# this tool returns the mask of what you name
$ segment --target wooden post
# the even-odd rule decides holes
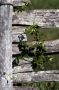
[[[11,0],[0,0],[0,90],[13,90],[11,77],[12,73],[12,40],[11,36],[12,24],[12,9],[13,11],[12,7],[13,8],[11,4],[12,3]]]

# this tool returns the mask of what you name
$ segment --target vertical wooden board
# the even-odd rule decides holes
[[[12,40],[11,36],[12,24],[12,10],[13,10],[12,6],[8,5],[1,5],[0,8],[0,90],[13,90],[12,81],[10,77],[12,76]],[[2,3],[12,3],[11,0],[2,0]]]

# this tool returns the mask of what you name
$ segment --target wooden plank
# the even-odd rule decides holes
[[[20,26],[13,26],[12,29],[12,42],[19,42],[19,40],[18,36],[22,33],[22,35],[25,31],[26,27]],[[26,40],[25,39],[25,41],[26,41]]]
[[[17,86],[17,83],[23,82],[21,83],[32,82],[45,81],[59,81],[59,70],[54,70],[42,71],[34,72],[31,66],[31,64],[32,58],[27,58],[29,59],[25,58],[25,60],[20,60],[19,65],[19,66],[14,67],[13,70],[13,84],[14,82]]]
[[[13,15],[13,24],[17,24],[26,25],[33,25],[33,23],[39,25],[37,26],[46,27],[59,27],[59,9],[57,9],[53,10],[53,9],[48,10],[44,9],[46,10],[33,10],[25,12],[26,11],[20,12],[17,13],[16,11]]]
[[[31,58],[29,58],[29,62],[27,59],[27,61],[23,60],[20,60],[18,66],[15,66],[13,69],[13,74],[22,73],[29,73],[33,72],[33,70],[31,64]],[[55,73],[53,74],[59,74],[59,70],[53,70],[53,72],[49,71],[48,73],[53,73],[51,74]],[[52,66],[53,68],[53,65]],[[56,64],[56,66],[57,66],[57,65]],[[48,71],[48,68],[47,69]]]
[[[12,35],[15,34],[17,34],[21,32],[24,33],[26,28],[28,27],[25,26],[12,26]]]
[[[22,52],[20,52],[17,44],[12,44],[12,54],[17,55],[15,54],[20,54]]]
[[[32,62],[33,58],[22,58],[24,59],[19,59],[19,63],[17,67],[16,65],[13,69],[13,74],[22,73],[29,73],[33,72],[33,71],[31,64],[31,60]],[[54,74],[59,74],[59,70],[52,70],[52,73],[51,70],[49,71],[47,68],[48,72],[46,70],[47,73]],[[52,66],[53,68],[53,65]],[[56,64],[56,66],[57,66],[57,65]],[[41,70],[40,69],[40,71],[41,71]]]
[[[32,68],[30,63],[28,62],[30,61],[21,60],[19,65],[21,66],[14,67],[13,70],[13,82],[16,86],[18,82],[19,83],[22,82],[22,83],[31,82],[45,81],[59,81],[59,70],[52,70],[44,71],[34,72]],[[31,58],[30,62],[32,60]],[[29,64],[28,65],[28,63],[29,63]]]
[[[59,81],[59,71],[55,71],[51,70],[53,71],[43,71],[35,72],[23,73],[13,74],[13,81],[14,83],[21,82],[34,82],[47,81]],[[58,73],[55,73],[56,72]]]
[[[15,26],[13,27],[12,28],[12,42],[19,42],[19,38],[18,38],[20,35],[21,33],[24,37],[23,41],[27,41],[27,39],[26,34],[24,34],[26,27],[20,26]]]
[[[57,37],[59,35],[59,28],[39,28],[38,30],[39,30],[39,32],[40,34],[39,34],[41,39],[43,39],[43,40],[52,40],[52,39],[54,40],[55,39],[59,38]],[[20,36],[20,35],[22,33],[22,34],[25,33],[25,31],[29,26],[18,26],[18,25],[17,26],[14,26],[12,27],[12,39],[13,41],[12,42],[19,42],[19,39],[18,36]],[[31,38],[29,39],[29,37],[28,37],[28,40],[31,40],[32,41]],[[51,37],[48,37],[48,36],[51,36]],[[55,32],[57,32],[55,33]],[[47,32],[47,33],[46,32]],[[43,35],[42,35],[43,34]],[[28,36],[28,35],[27,35]],[[45,37],[44,36],[45,36]],[[44,37],[44,38],[43,37]]]
[[[52,40],[50,41],[45,41],[44,43],[47,50],[47,53],[52,53],[57,52],[55,53],[59,52],[59,39],[53,41]],[[12,44],[12,48],[13,54],[19,54],[20,52],[18,46],[18,44]],[[37,42],[30,42],[32,43],[27,43],[28,45],[32,45],[36,43]]]
[[[11,77],[12,75],[12,40],[11,36],[12,24],[12,17],[13,7],[11,5],[7,5],[8,3],[12,4],[12,0],[0,0],[0,90],[13,90],[12,81],[10,77],[9,78],[9,73]],[[6,5],[1,5],[3,2],[4,4],[7,3]]]
[[[19,33],[24,33],[26,28],[28,27],[26,26],[13,26],[12,31],[12,42],[19,42],[19,38],[17,37],[21,34]],[[59,52],[59,40],[57,39],[58,40],[45,41],[45,45],[47,49],[47,52],[53,52],[51,53],[55,52]],[[13,45],[15,44],[11,45],[13,46],[12,50],[13,48],[13,54],[18,54],[19,53],[18,44]],[[24,41],[27,41],[26,35]],[[33,42],[30,43],[33,44]],[[29,43],[28,43],[29,45],[31,44]]]
[[[47,50],[47,52],[53,52],[51,53],[55,52],[59,52],[59,40],[53,40],[55,41],[50,40],[52,41],[46,41],[44,42]]]
[[[22,6],[26,4],[23,2],[30,2],[30,0],[11,0],[13,1],[13,5],[16,6]]]
[[[31,66],[31,61],[34,59],[30,58],[25,58],[23,59],[19,59],[19,63],[17,67],[16,65],[13,69],[13,73],[18,73],[21,72],[19,73],[26,72],[32,72],[33,70]]]

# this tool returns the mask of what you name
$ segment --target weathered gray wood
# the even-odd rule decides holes
[[[26,59],[28,60],[21,60],[19,61],[19,65],[14,67],[13,70],[13,74],[22,73],[28,73],[33,72],[33,70],[31,64],[32,59],[30,58]],[[55,74],[59,74],[59,70],[49,70],[44,72],[47,72],[45,73]]]
[[[33,72],[23,73],[13,74],[13,81],[14,83],[23,82],[34,82],[47,81],[59,81],[59,73],[58,75],[59,71],[55,71],[51,70],[53,71],[45,71]]]
[[[50,40],[52,41],[45,41],[45,45],[47,50],[47,52],[59,52],[59,40],[53,40],[55,41]]]
[[[49,9],[51,10],[34,10],[25,12],[25,11],[17,13],[16,11],[13,15],[13,24],[17,24],[28,25],[33,25],[33,23],[39,25],[37,26],[46,27],[59,27],[59,9],[55,10]]]
[[[16,6],[22,6],[26,4],[23,2],[30,2],[30,0],[11,0],[13,1],[13,5]]]
[[[46,41],[44,43],[48,54],[49,53],[59,52],[59,39],[56,40]],[[12,46],[13,54],[19,54],[20,52],[18,46],[18,44],[14,44],[12,45],[13,47]],[[36,43],[37,42],[30,42],[32,43],[27,43],[28,45],[32,45]]]
[[[12,42],[19,42],[19,38],[17,37],[21,34],[19,33],[24,33],[26,28],[28,27],[24,26],[13,26],[12,29]],[[54,52],[56,52],[54,51],[59,52],[59,40],[58,39],[56,40],[46,41],[45,44],[48,51],[50,52],[50,51]],[[15,44],[11,45],[13,46],[12,50],[13,48],[13,54],[15,54],[19,53],[18,45],[17,44],[13,45]],[[26,41],[27,40],[26,36],[24,40]],[[34,43],[31,43],[33,42],[29,43],[29,45]]]
[[[13,26],[12,29],[12,42],[19,42],[19,38],[18,37],[20,34],[21,32],[22,34],[25,33],[26,29],[30,26],[23,26],[17,25],[19,26]],[[47,30],[49,32],[48,36],[51,34],[52,36],[54,33],[56,36],[53,37],[56,39],[57,34],[58,33],[55,34],[56,31],[57,32],[59,33],[58,31],[59,29],[59,28],[39,28],[39,30],[40,34],[42,30],[43,34],[47,36],[46,33]],[[53,35],[52,38],[50,38],[52,41]],[[53,34],[52,32],[53,30]],[[42,37],[41,35],[40,37]],[[45,38],[46,40],[46,37]],[[48,38],[49,38],[50,37],[48,37]],[[25,40],[26,40],[26,39],[25,38]],[[30,38],[30,40],[31,40],[31,39]]]
[[[12,44],[12,54],[20,54],[22,52],[19,51],[18,44]]]
[[[13,26],[12,29],[12,42],[19,42],[19,40],[18,35],[19,37],[21,33],[24,34],[26,27],[20,26]],[[26,34],[25,37],[24,41],[27,41]]]
[[[12,10],[13,10],[11,5],[1,5],[0,8],[0,90],[13,90],[12,81],[10,77],[12,76],[12,41],[11,36],[12,22]],[[0,0],[0,4],[1,2],[4,3],[12,3],[11,0]]]
[[[27,41],[27,37],[26,34],[19,32],[20,33],[16,33],[12,34],[12,42],[16,42],[15,43],[20,41],[19,39],[21,38],[19,38],[21,34],[23,35],[24,39],[22,41]]]
[[[0,3],[11,3],[12,5],[12,0],[0,0]]]
[[[34,11],[24,12],[20,13],[19,11],[19,13],[15,13],[13,16],[13,24],[29,25],[33,25],[33,23],[40,25],[38,26],[47,27],[53,27],[51,26],[55,27],[59,27],[59,18],[58,20],[59,16],[59,10],[38,10],[36,11],[35,9]],[[58,75],[59,71],[51,71],[53,72],[49,71],[45,72],[44,71],[36,73],[35,72],[29,73],[31,72],[27,73],[23,73],[26,69],[27,72],[28,69],[29,68],[25,69],[27,68],[24,68],[24,65],[22,68],[20,67],[21,68],[17,67],[17,68],[15,66],[14,70],[15,68],[17,69],[18,68],[18,71],[19,69],[21,73],[20,73],[13,75],[13,78],[14,82],[27,82],[31,81],[29,82],[33,81],[31,82],[35,81],[33,82],[40,81],[59,81],[59,73]],[[48,52],[59,52],[59,40],[57,40],[53,41],[45,42],[46,47]],[[16,41],[19,39],[17,38],[15,39],[13,40]],[[17,35],[16,37],[18,37]],[[29,65],[28,67],[30,67]],[[17,45],[16,46],[17,48]],[[23,72],[22,71],[23,69]]]
[[[59,70],[53,70],[43,71],[39,71],[35,73],[32,68],[31,65],[32,58],[24,58],[24,60],[20,60],[19,65],[19,66],[14,67],[13,70],[13,83],[18,84],[16,83],[25,82],[23,83],[28,82],[32,82],[45,81],[59,81]]]
[[[20,71],[20,73],[24,72],[22,73],[27,72],[32,72],[33,70],[31,66],[31,63],[32,59],[31,58],[27,58],[27,60],[22,60],[24,59],[20,60],[19,58],[19,65],[14,67],[13,69],[13,73],[19,73]]]
[[[12,35],[15,34],[17,34],[21,32],[24,33],[26,28],[28,27],[24,26],[19,26],[21,25],[18,26],[14,25],[16,26],[12,26]]]

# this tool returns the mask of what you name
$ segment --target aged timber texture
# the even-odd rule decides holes
[[[12,41],[11,36],[12,22],[12,10],[13,10],[11,5],[7,5],[6,4],[7,3],[12,3],[11,0],[0,0],[0,86],[0,90],[13,90],[12,82],[11,78],[12,74]],[[3,5],[1,5],[1,3],[4,4],[6,5]]]
[[[46,27],[53,27],[51,26],[55,27],[59,27],[59,10],[58,9],[56,10],[51,9],[53,10],[30,10],[26,12],[25,11],[21,12],[15,12],[13,15],[13,24],[17,24],[26,25],[32,25],[33,23],[39,25],[37,26]]]

